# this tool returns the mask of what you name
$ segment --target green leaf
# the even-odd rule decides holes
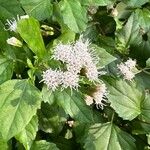
[[[104,49],[100,47],[98,47],[98,46],[93,44],[92,47],[94,48],[96,55],[98,58],[98,62],[97,66],[101,68],[107,65],[113,61],[117,59],[116,58],[110,54]]]
[[[10,80],[8,81],[7,81],[1,85],[0,86],[0,123],[0,134],[1,132],[3,138],[7,140],[16,135],[23,130],[30,121],[34,115],[35,115],[37,110],[40,106],[41,100],[41,96],[38,89],[27,81],[28,80]]]
[[[138,18],[137,18],[135,13],[132,13],[132,14],[129,18],[127,22],[123,28],[116,31],[116,47],[119,52],[123,53],[127,53],[129,52],[129,48],[131,44],[134,45],[140,42],[141,41],[141,37],[139,37],[139,30],[140,28],[138,22]]]
[[[46,51],[43,40],[41,35],[39,22],[35,19],[34,18],[31,18],[27,19],[23,19],[19,21],[17,26],[17,30],[26,43],[27,43],[29,47],[38,57],[42,59],[45,56],[46,52]]]
[[[146,62],[146,66],[149,67],[150,67],[150,57]]]
[[[56,144],[50,142],[44,141],[46,140],[43,140],[39,141],[35,141],[31,148],[31,150],[59,150],[56,145]]]
[[[125,2],[128,6],[135,7],[140,7],[146,3],[150,1],[148,0],[123,0],[123,2]]]
[[[31,144],[32,146],[33,140],[34,140],[36,136],[36,132],[38,131],[38,118],[37,116],[33,116],[33,117],[26,127],[21,132],[14,137],[19,141],[19,142],[23,144],[26,150],[30,150]]]
[[[144,8],[145,9],[140,10],[142,9],[137,9],[136,12],[135,11],[137,18],[138,16],[138,21],[141,28],[145,30],[144,32],[147,32],[149,30],[150,26],[149,27],[150,21],[150,15],[149,17],[150,11],[148,9]]]
[[[97,6],[104,6],[108,5],[113,4],[114,0],[80,0],[81,4],[84,5],[91,5],[94,6],[92,5]]]
[[[83,7],[81,5],[79,1],[69,0],[70,1],[66,0],[61,0],[59,4],[60,10],[62,14],[64,24],[65,24],[72,30],[77,33],[81,32],[81,31],[85,30],[86,26],[87,26],[87,22],[86,9]]]
[[[13,61],[9,59],[4,57],[5,56],[0,55],[0,84],[1,84],[6,81],[10,79],[11,79],[13,72]]]
[[[8,146],[7,142],[0,138],[0,149],[3,150],[8,150]]]
[[[131,120],[138,116],[141,112],[141,103],[143,100],[143,89],[139,87],[138,86],[134,81],[129,83],[124,80],[117,80],[110,78],[105,78],[107,86],[109,92],[108,97],[109,102],[110,100],[111,106],[116,112],[117,112],[119,116],[126,120]]]
[[[94,122],[93,117],[93,113],[89,106],[87,106],[82,95],[78,92],[74,91],[70,92],[70,90],[65,90],[61,91],[57,91],[53,92],[55,99],[55,100],[58,104],[60,106],[64,109],[66,113],[70,115],[71,117],[77,121],[84,123],[90,123]]]
[[[53,7],[51,3],[51,0],[27,0],[29,1],[25,0],[21,0],[20,3],[21,1],[22,6],[28,15],[30,15],[34,17],[39,20],[43,20],[51,17],[53,11]]]
[[[64,110],[57,105],[56,104],[50,105],[47,103],[42,103],[41,110],[38,111],[39,123],[39,125],[40,129],[47,133],[52,133],[56,134],[60,133],[63,128],[65,123],[66,123],[68,115],[65,114]]]
[[[6,21],[6,19],[11,19],[11,17],[17,17],[17,15],[19,15],[23,14],[23,9],[21,7],[20,3],[16,0],[11,1],[7,0],[0,0],[0,20]]]
[[[85,150],[128,150],[135,150],[135,140],[127,133],[121,130],[115,125],[111,123],[107,123],[103,124],[96,124],[90,127],[89,130],[87,137],[85,141],[85,147],[84,145]]]
[[[145,122],[145,121],[150,122],[150,94],[146,94],[146,95],[141,104],[141,114],[139,116],[140,119]]]

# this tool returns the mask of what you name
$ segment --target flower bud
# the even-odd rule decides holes
[[[8,44],[18,47],[22,47],[22,42],[16,38],[14,37],[10,37],[12,38],[8,38],[7,41]]]

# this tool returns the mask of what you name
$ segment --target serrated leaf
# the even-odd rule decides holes
[[[103,124],[96,124],[90,127],[89,130],[87,137],[85,141],[85,145],[84,146],[85,150],[128,150],[135,150],[135,140],[127,133],[121,130],[115,125],[111,123],[107,123]]]
[[[56,144],[50,142],[44,141],[46,140],[42,140],[40,141],[35,141],[32,146],[31,149],[32,150],[59,150],[56,145]]]
[[[98,60],[97,67],[100,67],[101,68],[107,65],[113,61],[117,59],[116,58],[110,54],[104,49],[100,47],[98,47],[98,46],[93,44],[92,47],[93,47],[97,57],[98,57]]]
[[[15,136],[15,137],[19,142],[23,144],[26,150],[30,150],[31,144],[32,146],[33,140],[34,140],[36,136],[36,132],[38,131],[38,118],[37,116],[33,116],[33,117],[29,123],[25,128],[26,129],[23,129],[20,133]]]
[[[23,130],[30,121],[33,116],[35,115],[37,110],[40,106],[41,100],[41,96],[38,89],[27,81],[28,80],[10,80],[8,81],[7,81],[1,85],[0,86],[0,123],[0,134],[1,132],[3,138],[7,140],[16,135]]]
[[[90,123],[94,122],[93,117],[93,113],[89,106],[86,105],[84,100],[83,95],[82,95],[78,92],[74,91],[70,92],[70,90],[65,90],[61,91],[57,91],[53,93],[55,98],[55,100],[58,104],[60,106],[64,109],[66,113],[70,115],[71,117],[77,121],[84,123]]]
[[[117,112],[119,116],[126,120],[131,120],[137,117],[141,112],[141,103],[143,100],[144,96],[142,86],[141,88],[137,86],[137,84],[133,82],[127,82],[124,80],[116,80],[112,78],[105,78],[107,86],[109,92],[108,97],[109,102],[110,100],[111,106],[116,112]]]
[[[86,9],[83,7],[81,5],[79,1],[69,0],[70,1],[66,0],[62,0],[59,4],[60,10],[62,14],[64,24],[65,24],[72,30],[77,33],[82,31],[85,30],[87,22]]]
[[[13,64],[12,60],[9,59],[1,55],[0,56],[0,84],[1,84],[6,81],[10,79],[11,79],[13,72]]]
[[[27,0],[22,0],[20,1],[22,5],[22,6],[28,15],[30,15],[34,17],[39,20],[43,20],[51,17],[53,9],[53,7],[51,3],[51,0],[31,0],[25,1]]]
[[[20,35],[28,45],[31,50],[41,59],[45,56],[46,52],[46,51],[43,40],[41,35],[39,22],[35,19],[34,18],[31,18],[27,19],[23,19],[18,22],[17,27],[17,31],[18,31]]]

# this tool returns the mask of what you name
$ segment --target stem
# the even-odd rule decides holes
[[[27,64],[23,61],[19,59],[15,59],[16,63],[17,61],[22,63],[26,65]]]
[[[149,75],[150,75],[150,72],[146,71],[147,70],[142,70],[143,72]]]
[[[111,118],[111,123],[113,123],[114,115],[115,115],[115,111],[114,110]]]

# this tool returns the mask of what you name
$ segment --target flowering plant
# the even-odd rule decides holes
[[[89,150],[145,150],[150,148],[150,96],[149,92],[150,86],[149,82],[150,76],[150,12],[149,8],[150,4],[149,0],[64,0],[14,0],[10,1],[6,0],[0,0],[0,45],[0,117],[0,150],[14,149],[17,150],[78,150],[82,149]]]

